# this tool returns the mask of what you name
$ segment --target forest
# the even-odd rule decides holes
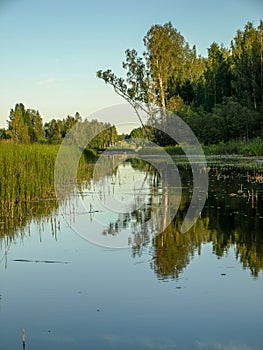
[[[18,103],[10,112],[7,129],[0,129],[0,140],[9,140],[15,143],[31,144],[34,143],[49,144],[53,145],[60,144],[66,135],[75,124],[79,123],[83,124],[83,129],[90,130],[91,135],[98,135],[90,143],[88,146],[92,149],[104,149],[115,143],[117,140],[117,132],[115,127],[108,123],[103,123],[95,120],[88,121],[87,119],[83,119],[77,111],[74,117],[69,115],[65,118],[61,120],[59,119],[53,119],[43,124],[43,120],[39,112],[33,109],[25,109],[25,107],[22,103]]]
[[[135,49],[126,49],[125,54],[125,60],[122,64],[124,75],[119,77],[110,69],[97,71],[97,76],[113,87],[116,93],[120,95],[134,107],[139,118],[138,108],[147,105],[148,120],[146,125],[131,132],[130,137],[146,138],[160,146],[174,146],[174,141],[153,127],[159,123],[154,118],[154,113],[151,108],[155,106],[175,113],[189,125],[205,149],[224,152],[239,153],[240,149],[246,147],[247,154],[256,155],[263,154],[262,140],[263,136],[263,20],[256,26],[249,21],[242,30],[238,29],[229,47],[213,42],[207,50],[207,57],[198,56],[196,46],[191,47],[180,32],[169,22],[163,25],[156,24],[151,27],[143,39],[145,50],[141,57]],[[74,116],[68,116],[63,119],[53,119],[43,124],[42,118],[38,110],[26,109],[22,103],[18,103],[10,112],[7,129],[0,129],[0,140],[9,140],[20,143],[37,143],[60,144],[65,136],[74,124],[78,122],[85,123],[96,135],[103,129],[107,128],[90,143],[89,148],[104,149],[114,144],[122,138],[117,132],[115,126],[95,120],[83,120],[78,112]],[[220,145],[216,149],[213,145]]]
[[[190,47],[181,33],[169,22],[163,25],[153,25],[149,30],[143,40],[145,51],[141,57],[135,49],[127,49],[125,53],[126,57],[122,65],[125,72],[124,77],[118,77],[110,69],[97,71],[97,76],[113,87],[116,93],[120,95],[136,109],[141,106],[148,105],[148,119],[147,132],[136,132],[137,137],[145,134],[158,144],[163,146],[168,145],[170,140],[154,130],[150,134],[149,130],[153,124],[154,114],[150,107],[154,105],[160,106],[164,110],[168,110],[176,113],[189,125],[203,145],[242,141],[244,144],[254,139],[258,144],[263,136],[263,24],[262,19],[257,27],[249,21],[242,30],[238,30],[229,47],[213,42],[207,50],[207,57],[198,56],[196,46]]]

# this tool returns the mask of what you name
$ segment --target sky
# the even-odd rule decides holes
[[[0,127],[7,127],[7,122],[10,111],[18,103],[23,103],[25,107],[39,110],[44,122],[56,118],[62,119],[70,115],[74,115],[78,111],[83,118],[91,119],[94,112],[100,120],[100,110],[125,102],[111,90],[113,89],[95,76],[97,70],[110,68],[118,74],[123,74],[122,65],[125,50],[135,48],[138,52],[143,53],[143,38],[152,25],[170,22],[182,34],[191,46],[195,44],[199,54],[206,56],[208,48],[213,41],[228,46],[238,30],[242,30],[247,22],[251,21],[257,26],[263,17],[263,4],[261,0],[160,0],[95,0],[0,0]],[[109,122],[116,123],[123,120],[123,115],[113,117]]]

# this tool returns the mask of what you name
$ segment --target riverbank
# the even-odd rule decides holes
[[[205,155],[236,155],[248,157],[255,157],[263,156],[263,143],[261,139],[254,139],[248,142],[244,141],[233,141],[225,143],[221,141],[219,144],[201,145]],[[164,151],[171,155],[184,155],[185,153],[183,149],[179,145],[173,146],[165,146],[165,147],[142,145],[134,145],[131,143],[125,143],[121,145],[123,146],[113,148],[115,152],[119,149],[119,152],[125,150],[129,147],[134,153],[138,153],[140,155],[160,155]],[[188,154],[191,154],[191,147],[187,147],[188,151]]]

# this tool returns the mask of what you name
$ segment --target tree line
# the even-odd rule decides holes
[[[141,57],[135,49],[127,49],[125,53],[126,57],[123,66],[125,73],[123,77],[118,77],[111,69],[97,71],[97,76],[113,87],[115,91],[133,106],[140,118],[139,107],[144,110],[147,103],[148,129],[154,124],[154,106],[159,106],[164,110],[175,112],[187,122],[201,142],[205,144],[224,142],[232,140],[247,140],[258,137],[263,137],[263,21],[261,20],[257,27],[249,21],[242,30],[238,30],[229,47],[213,42],[208,49],[206,58],[197,54],[196,46],[190,47],[181,33],[169,22],[163,25],[153,25],[143,39],[145,50]],[[142,124],[143,128],[141,134],[145,134],[155,142],[161,144],[169,144],[169,140],[164,141],[164,135],[147,132],[146,127]]]
[[[201,142],[206,145],[224,142],[241,140],[248,141],[255,138],[263,139],[263,20],[256,26],[250,22],[245,25],[243,30],[238,30],[229,47],[213,42],[208,49],[206,58],[197,54],[196,46],[191,47],[180,32],[169,22],[163,25],[153,25],[143,39],[145,50],[141,57],[135,49],[126,49],[125,54],[125,60],[122,65],[126,73],[119,78],[111,69],[97,71],[97,76],[113,87],[115,91],[133,106],[142,124],[142,128],[132,132],[138,137],[146,137],[161,146],[168,145],[173,145],[174,141],[164,134],[153,128],[159,121],[156,117],[154,105],[166,110],[174,112],[182,118],[191,128]],[[15,142],[30,143],[38,142],[42,143],[59,144],[75,123],[90,123],[89,127],[97,132],[104,129],[106,125],[95,120],[91,121],[83,120],[78,113],[61,120],[54,119],[44,124],[39,112],[33,109],[25,109],[23,104],[19,102],[10,112],[7,129],[0,129],[0,139],[10,139]],[[110,129],[97,137],[93,144],[94,148],[105,148],[115,143],[118,138],[115,127],[107,124]],[[148,113],[148,123],[144,126],[139,111],[139,107]]]
[[[59,119],[53,119],[48,122],[44,123],[39,111],[32,109],[26,109],[22,103],[17,103],[14,109],[11,109],[8,121],[8,129],[0,129],[0,140],[11,140],[18,143],[36,143],[59,144],[63,141],[64,138],[73,126],[77,123],[82,124],[83,127],[79,129],[89,130],[89,139],[93,138],[87,147],[95,149],[104,149],[114,144],[117,140],[117,132],[115,126],[108,123],[104,123],[100,122],[95,119],[90,121],[83,119],[77,111],[74,117],[69,115],[65,118],[61,120]]]

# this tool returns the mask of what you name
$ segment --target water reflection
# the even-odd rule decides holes
[[[163,200],[163,191],[162,186],[159,186],[159,176],[150,165],[146,163],[140,164],[135,159],[127,160],[115,157],[107,157],[102,166],[95,168],[94,175],[90,181],[83,182],[81,187],[72,185],[70,194],[64,192],[62,209],[65,218],[72,228],[82,236],[92,242],[107,246],[122,247],[141,243],[149,240],[154,230],[154,223],[150,221],[156,214]]]
[[[235,247],[236,257],[242,264],[244,268],[249,268],[253,276],[257,277],[263,268],[263,200],[262,177],[262,170],[257,170],[240,167],[227,166],[221,167],[215,166],[210,168],[210,183],[209,192],[206,204],[201,216],[193,227],[185,234],[181,234],[178,229],[185,213],[185,207],[189,201],[186,195],[184,205],[181,206],[177,216],[165,232],[156,237],[153,243],[153,257],[152,266],[158,277],[162,279],[171,278],[178,278],[180,274],[189,263],[196,250],[201,255],[201,248],[203,243],[211,242],[213,246],[213,252],[219,258],[226,254],[231,247]]]
[[[133,256],[140,256],[145,248],[149,249],[152,256],[151,266],[159,280],[177,279],[190,262],[196,252],[202,255],[202,244],[210,242],[213,247],[213,253],[219,258],[226,254],[234,246],[237,260],[257,278],[263,267],[263,208],[262,169],[242,164],[209,164],[209,191],[204,209],[193,227],[185,234],[179,232],[191,200],[193,188],[191,171],[185,162],[178,163],[181,182],[180,190],[175,185],[172,172],[164,170],[167,175],[164,179],[152,164],[136,159],[127,159],[126,157],[110,156],[94,175],[94,165],[86,163],[79,168],[77,183],[66,182],[60,202],[51,198],[33,200],[29,202],[20,202],[12,203],[12,215],[10,215],[10,204],[2,202],[0,231],[1,249],[5,252],[17,236],[30,235],[29,224],[33,221],[40,225],[46,220],[50,220],[53,235],[56,239],[56,232],[61,227],[56,215],[61,211],[70,226],[82,234],[85,227],[84,237],[90,241],[103,245],[130,246]],[[174,208],[179,208],[174,218]],[[170,166],[158,164],[158,168]]]
[[[92,180],[86,188],[81,190],[82,198],[81,204],[75,200],[75,215],[80,214],[81,208],[90,213],[86,239],[106,245],[114,241],[123,244],[123,240],[132,246],[132,252],[133,256],[140,255],[145,247],[149,247],[153,258],[151,264],[158,278],[162,279],[177,278],[189,263],[195,252],[201,253],[202,244],[210,242],[213,246],[213,253],[219,258],[225,255],[231,247],[235,247],[236,257],[246,270],[248,267],[255,278],[263,268],[263,219],[262,170],[242,165],[219,165],[211,164],[209,168],[210,187],[205,207],[195,225],[185,235],[179,232],[191,200],[192,190],[192,176],[189,167],[184,163],[179,164],[180,175],[182,182],[182,197],[178,196],[177,192],[168,193],[170,177],[164,179],[155,171],[153,166],[141,160],[132,159],[116,166],[113,173],[101,178],[96,182]],[[178,207],[178,198],[180,198],[180,204],[175,218],[171,213],[171,207]],[[136,176],[138,186],[129,191],[126,185],[131,186]],[[85,222],[78,218],[77,223],[75,218],[74,227],[83,226]],[[106,227],[102,230],[100,225],[96,225],[96,219],[103,223]],[[166,227],[169,221],[169,226],[160,234],[156,235],[162,227]],[[129,194],[135,201],[129,201],[124,197]],[[117,207],[115,202],[116,198],[120,198]],[[88,207],[97,209],[88,211]]]

